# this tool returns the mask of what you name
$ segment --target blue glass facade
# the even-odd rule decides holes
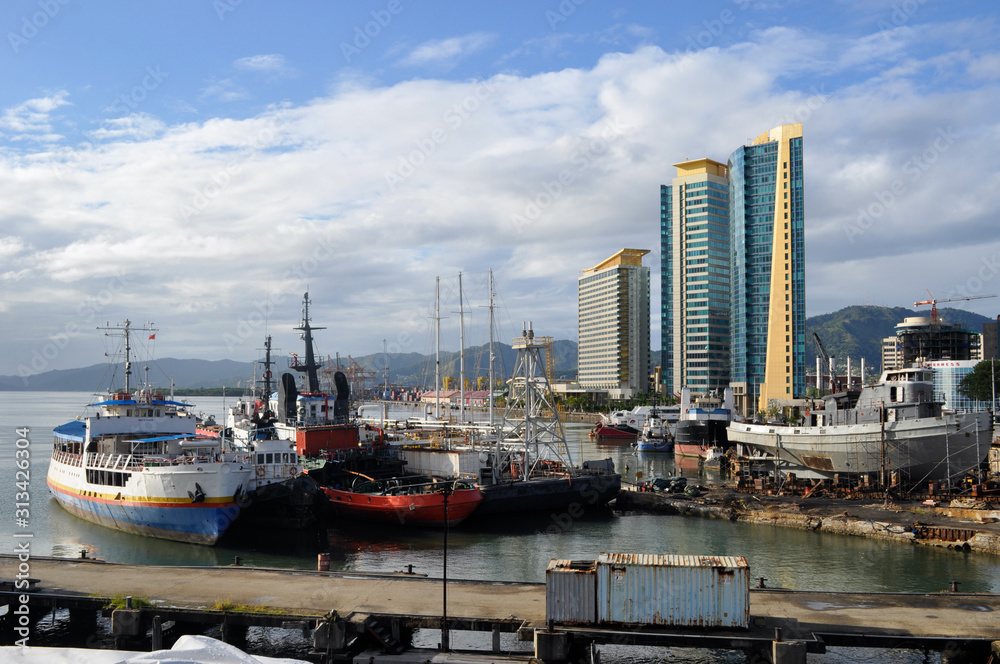
[[[672,187],[665,185],[661,185],[661,218],[660,223],[661,281],[661,382],[666,385],[668,394],[673,384],[674,374],[673,340],[674,328],[673,324],[674,316],[672,301],[672,295],[673,263],[671,259],[673,247],[672,236],[672,212],[673,196]]]
[[[699,394],[729,385],[730,308],[729,303],[730,279],[728,188],[725,177],[725,165],[707,158],[676,164],[679,173],[672,185],[661,185],[661,336],[662,380],[667,392],[678,395],[684,386]]]
[[[754,398],[765,378],[772,293],[784,293],[785,321],[777,321],[772,333],[783,333],[785,356],[780,359],[788,364],[781,396],[789,398],[803,396],[805,389],[805,295],[802,137],[788,139],[787,161],[779,162],[779,142],[775,140],[758,141],[733,152],[728,161],[729,185],[729,218],[731,249],[731,382],[746,382],[749,395]],[[771,283],[778,273],[785,275],[780,283]],[[782,262],[773,273],[772,260]],[[776,386],[769,386],[769,392],[776,393]]]

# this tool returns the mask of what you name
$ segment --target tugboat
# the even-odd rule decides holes
[[[711,456],[718,458],[730,446],[727,434],[727,427],[734,417],[733,391],[729,388],[725,389],[721,399],[716,395],[708,395],[697,398],[692,405],[689,388],[683,388],[681,394],[680,416],[676,426],[674,455],[708,459],[711,450],[715,449]]]
[[[299,392],[294,376],[289,373],[281,374],[276,399],[271,400],[272,410],[276,416],[273,422],[275,437],[279,440],[294,441],[296,453],[309,457],[316,457],[326,450],[342,450],[356,448],[361,443],[369,442],[380,433],[369,429],[362,431],[356,422],[351,420],[349,407],[350,389],[345,375],[339,371],[334,374],[334,381],[337,393],[334,398],[320,390],[317,370],[320,366],[314,355],[312,331],[319,329],[311,325],[309,310],[310,301],[308,292],[303,295],[302,324],[294,329],[301,331],[305,346],[305,362],[299,362],[297,356],[291,368],[306,375],[307,392]]]
[[[660,409],[655,406],[645,421],[636,445],[638,452],[672,452],[674,448],[674,435],[671,423],[676,426],[679,409],[678,407]]]
[[[294,442],[277,438],[274,425],[275,417],[270,405],[272,383],[271,336],[266,336],[261,376],[245,399],[241,399],[228,411],[224,433],[228,446],[233,450],[247,455],[254,470],[249,489],[245,492],[243,525],[253,527],[300,529],[310,526],[317,520],[318,505],[325,499],[322,490],[316,481],[303,472]],[[261,393],[256,393],[259,385]]]
[[[144,387],[133,391],[131,384],[131,331],[156,331],[147,327],[135,329],[127,319],[122,326],[98,328],[121,334],[124,344],[124,388],[110,390],[106,399],[88,405],[98,409],[95,414],[56,427],[52,455],[46,481],[57,502],[70,513],[97,524],[130,533],[206,545],[214,545],[240,514],[243,494],[249,487],[253,471],[246,455],[223,452],[219,440],[197,435],[197,419],[187,410],[191,405],[169,399]]]

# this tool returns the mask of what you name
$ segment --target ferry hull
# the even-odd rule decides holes
[[[887,470],[912,482],[937,481],[974,469],[981,463],[988,453],[991,441],[990,413],[968,413],[885,423],[884,446],[881,423],[834,425],[819,427],[793,427],[734,423],[728,429],[730,443],[743,443],[779,460],[787,471],[831,479],[834,474],[880,473],[882,468],[883,452]]]
[[[228,473],[224,476],[215,473],[191,471],[188,483],[174,473],[167,481],[183,488],[188,484],[208,488],[204,496],[198,503],[174,490],[174,496],[168,496],[168,491],[157,492],[138,490],[136,486],[114,487],[88,484],[84,481],[80,468],[52,459],[47,483],[55,499],[66,511],[92,523],[129,533],[204,545],[214,545],[240,514],[240,505],[234,498],[238,488],[245,486],[249,477],[249,471]],[[163,484],[163,478],[150,478],[131,480],[146,488]]]

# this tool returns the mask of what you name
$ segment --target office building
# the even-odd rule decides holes
[[[682,387],[687,387],[696,394],[727,387],[729,382],[730,326],[730,258],[727,166],[721,163],[704,158],[675,164],[678,172],[671,185],[661,185],[661,381],[667,394],[680,395]]]
[[[610,398],[626,398],[649,391],[650,355],[650,269],[642,265],[642,259],[650,250],[624,249],[599,264],[583,271],[578,283],[578,383],[587,390],[607,392]]]
[[[760,411],[803,395],[806,390],[803,158],[802,127],[800,123],[776,127],[733,152],[728,161],[729,211],[731,254],[731,385],[736,382]]]

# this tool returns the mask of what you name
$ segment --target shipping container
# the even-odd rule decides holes
[[[596,601],[597,593],[597,574],[595,561],[580,561],[551,559],[546,571],[546,615],[547,621],[564,624],[581,624],[592,625],[596,623],[597,617]]]
[[[693,556],[642,554],[601,553],[597,561],[597,623],[604,625],[652,625],[676,627],[743,628],[749,625],[749,567],[745,557]]]

